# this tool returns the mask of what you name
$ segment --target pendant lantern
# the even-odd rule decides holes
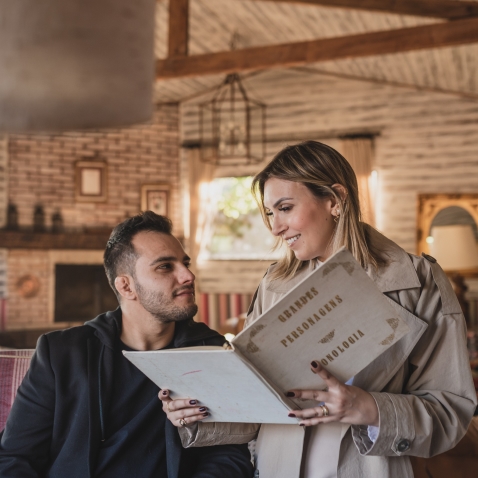
[[[218,165],[246,165],[260,163],[265,158],[266,106],[262,103],[251,98],[247,93],[238,74],[229,74],[213,95],[212,99],[200,105],[201,160]]]

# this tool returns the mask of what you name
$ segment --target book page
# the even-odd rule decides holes
[[[408,326],[397,314],[392,306],[347,249],[342,249],[314,271],[253,323],[234,338],[232,343],[259,371],[284,392],[291,389],[324,389],[325,383],[310,370],[310,361],[317,361],[340,380],[345,382],[360,371],[408,332]]]
[[[198,399],[201,406],[206,406],[212,415],[203,421],[296,424],[299,420],[287,417],[289,410],[297,408],[292,401],[274,390],[264,379],[233,350],[226,350],[221,347],[192,347],[188,348],[141,352],[125,351],[122,353],[148,377],[161,388],[170,390],[172,399],[185,398]]]

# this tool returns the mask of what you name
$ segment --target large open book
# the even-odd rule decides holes
[[[288,411],[313,406],[316,402],[295,401],[285,396],[286,391],[293,389],[323,389],[325,384],[310,369],[310,362],[316,360],[340,380],[347,381],[395,343],[408,332],[408,326],[397,314],[389,301],[378,289],[349,251],[343,248],[306,277],[252,324],[233,339],[230,351],[220,347],[200,347],[140,352],[124,352],[125,356],[160,387],[170,390],[172,398],[194,398],[209,409],[211,415],[208,421],[231,422],[291,423],[298,421],[287,416]]]

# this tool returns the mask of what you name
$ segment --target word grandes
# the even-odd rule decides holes
[[[344,301],[342,299],[339,295],[337,295],[327,302],[314,313],[292,331],[282,340],[279,342],[285,347],[292,343],[311,328],[315,323],[320,321],[321,318],[325,316]],[[294,314],[311,299],[318,294],[317,290],[313,287],[301,297],[278,317],[280,321],[284,322]]]

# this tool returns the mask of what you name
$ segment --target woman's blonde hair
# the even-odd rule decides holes
[[[365,226],[361,221],[361,215],[357,180],[353,169],[344,157],[330,146],[314,141],[307,141],[294,145],[287,146],[279,152],[265,168],[254,177],[252,184],[252,190],[261,211],[263,219],[267,227],[271,230],[272,226],[264,205],[264,189],[266,181],[271,178],[297,182],[304,184],[317,198],[324,198],[333,197],[338,204],[340,213],[334,235],[331,244],[333,254],[344,245],[364,268],[371,266],[375,268],[379,265],[386,262],[378,250],[372,250]],[[271,275],[271,279],[286,279],[294,276],[304,263],[296,258],[292,250],[288,249],[286,255],[279,261],[277,266]],[[331,186],[335,184],[340,184],[346,189],[347,194],[344,199]],[[278,237],[276,248],[282,243],[283,239]]]

